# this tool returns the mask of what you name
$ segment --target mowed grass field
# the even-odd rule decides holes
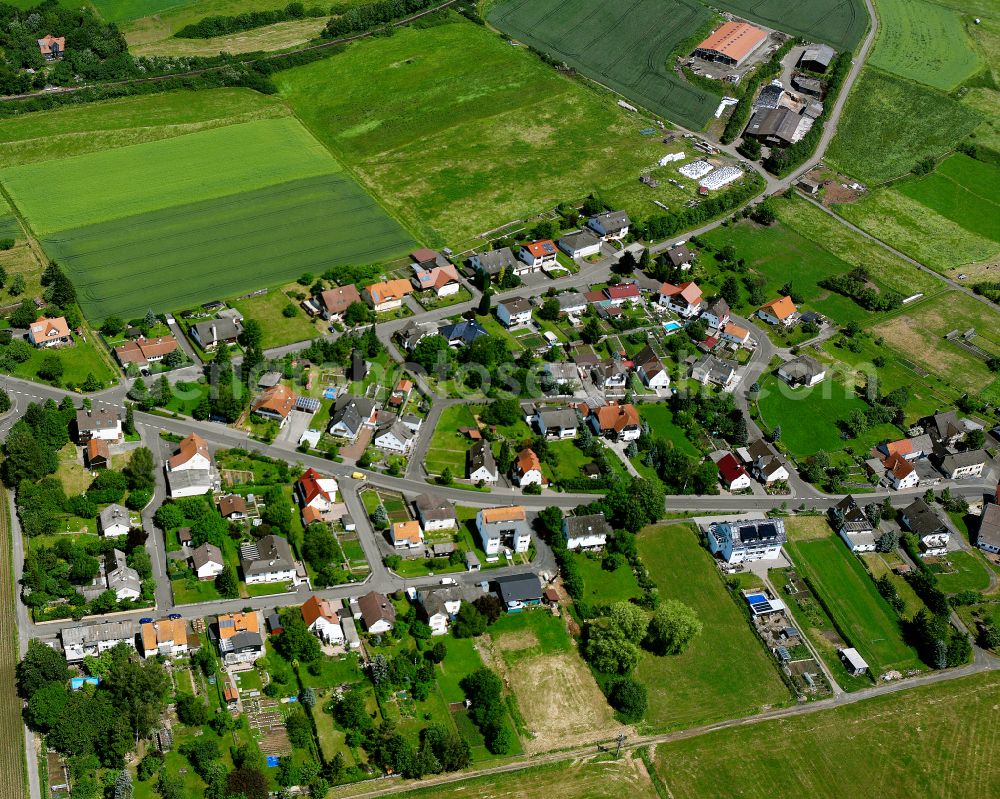
[[[49,255],[64,266],[76,284],[85,314],[94,322],[116,313],[127,318],[151,308],[160,311],[285,283],[306,271],[317,273],[337,264],[379,262],[400,256],[413,244],[410,235],[352,180],[330,153],[297,122],[281,102],[245,91],[179,92],[33,115],[34,128],[15,118],[0,125],[0,164],[7,166],[1,179]],[[56,203],[44,187],[57,181],[64,191]]]
[[[818,540],[789,542],[787,549],[799,573],[808,578],[819,597],[825,603],[838,627],[868,663],[874,677],[892,669],[903,671],[923,668],[913,648],[903,642],[899,617],[878,593],[872,580],[856,557],[850,553],[839,538],[831,538]]]
[[[880,22],[876,42],[869,59],[871,64],[894,74],[946,91],[952,90],[981,68],[982,62],[964,28],[961,14],[957,11],[926,0],[875,0]]]
[[[466,435],[458,432],[461,427],[477,428],[476,422],[472,412],[466,404],[457,404],[444,409],[434,430],[431,444],[424,462],[427,472],[433,475],[439,475],[446,468],[450,468],[454,476],[463,478],[466,474],[466,454],[472,442]]]
[[[961,153],[956,153],[941,162],[931,174],[899,183],[896,189],[906,196],[924,205],[958,225],[978,235],[1000,242],[1000,168],[994,165],[981,162]]]
[[[747,799],[841,799],[846,792],[859,796],[904,799],[915,797],[983,797],[1000,795],[1000,769],[996,768],[996,742],[1000,736],[1000,676],[990,673],[912,689],[806,715],[728,729],[656,747],[655,764],[673,799],[720,799],[737,796]]]
[[[611,6],[598,0],[500,0],[488,9],[488,20],[505,33],[561,60],[593,79],[624,95],[634,102],[687,127],[700,129],[708,122],[721,97],[677,78],[667,61],[675,46],[709,19],[707,9],[696,0],[640,0]]]
[[[649,706],[642,728],[644,732],[656,732],[689,727],[752,714],[768,708],[790,704],[791,698],[769,654],[765,652],[743,615],[725,588],[710,554],[700,545],[694,529],[687,525],[665,525],[646,528],[638,538],[640,556],[659,588],[661,597],[681,600],[696,611],[705,628],[680,656],[659,657],[644,653],[633,675],[648,688]]]
[[[796,34],[810,41],[824,41],[839,50],[853,50],[863,37],[868,26],[868,17],[863,0],[806,0],[791,4],[784,0],[722,0],[711,4],[722,9],[731,11],[741,17],[787,33]]]
[[[612,98],[600,95],[555,72],[521,48],[514,48],[483,28],[453,14],[451,22],[428,29],[400,29],[390,38],[379,37],[350,45],[343,54],[275,75],[281,94],[308,128],[413,232],[430,245],[476,246],[478,234],[551,208],[560,201],[579,201],[592,191],[604,192],[622,184],[636,184],[640,171],[655,163],[665,150],[658,138],[639,135],[650,122],[618,107]]]
[[[928,156],[938,157],[948,152],[979,125],[983,118],[980,113],[941,92],[871,67],[866,67],[849,97],[835,137],[827,153],[828,160],[864,183],[877,184],[906,174],[922,159]]]
[[[634,799],[658,799],[658,794],[642,761],[627,752],[621,759],[594,761],[585,760],[531,767],[507,773],[494,774],[431,787],[419,788],[399,794],[407,799],[465,799],[469,797],[489,797],[493,799],[621,799],[624,795]]]
[[[9,168],[4,172],[3,183],[33,230],[42,237],[58,231],[134,216],[174,206],[207,200],[314,176],[341,172],[339,165],[297,121],[289,117],[249,122],[196,132],[189,135],[101,151],[79,156]],[[60,202],[53,203],[51,186],[60,185]]]

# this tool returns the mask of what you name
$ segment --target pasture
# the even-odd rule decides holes
[[[313,176],[339,173],[340,167],[308,132],[292,118],[262,120],[200,131],[188,135],[6,169],[2,182],[34,232],[43,238],[55,232],[144,214],[168,208],[219,198]],[[51,185],[60,185],[60,203],[52,203]],[[98,180],[102,191],[92,191]]]
[[[1000,731],[1000,716],[995,709],[1000,701],[1000,676],[986,673],[909,690],[811,714],[728,729],[659,746],[655,758],[656,769],[674,799],[719,799],[732,796],[737,785],[739,797],[778,799],[840,799],[848,785],[858,796],[878,796],[884,799],[909,799],[915,796],[992,796],[1000,793],[1000,769],[995,768],[995,749],[982,742],[995,740]],[[780,757],[761,742],[779,742]]]
[[[920,203],[965,229],[996,242],[1000,242],[1000,168],[971,158],[961,153],[956,153],[946,159],[930,174],[902,182],[895,188],[902,194]]]
[[[968,274],[971,280],[992,279],[994,268],[1000,261],[1000,244],[961,225],[904,193],[902,189],[909,184],[905,181],[894,188],[879,188],[856,203],[839,205],[834,208],[839,215],[928,267],[953,278],[960,272]]]
[[[275,284],[282,284],[307,271],[318,273],[338,264],[379,262],[404,254],[412,243],[408,235],[356,184],[340,174],[327,174],[154,212],[59,233],[42,241],[48,253],[65,266],[78,289],[83,312],[94,321],[115,314],[128,318],[152,306],[156,310],[174,309]],[[141,295],[134,291],[135,285],[144,286]]]
[[[707,9],[695,0],[642,0],[610,7],[598,0],[501,0],[489,8],[488,18],[491,23],[510,36],[548,54],[651,111],[693,129],[701,129],[710,120],[721,96],[687,83],[678,77],[667,62],[674,48],[709,20]]]
[[[810,41],[826,42],[838,50],[853,50],[865,34],[868,24],[868,17],[863,0],[807,0],[792,5],[783,0],[723,0],[712,4],[747,19],[781,31],[801,36]]]
[[[922,159],[928,156],[938,157],[950,151],[956,143],[973,131],[982,120],[980,113],[940,92],[871,67],[865,67],[847,102],[835,136],[827,153],[828,160],[864,183],[877,184],[906,174]]]
[[[491,628],[492,646],[496,664],[503,671],[514,693],[528,735],[524,741],[525,751],[529,754],[601,740],[609,740],[618,732],[612,711],[589,669],[578,655],[561,617],[553,616],[546,608],[505,616]]]
[[[884,337],[887,343],[915,363],[938,376],[959,391],[980,392],[993,381],[994,377],[983,360],[943,337],[956,328],[962,332],[975,327],[977,335],[973,343],[989,352],[1000,353],[1000,338],[997,334],[997,315],[993,308],[959,292],[949,292],[931,301],[922,301],[909,307],[903,312],[877,325],[872,332]]]
[[[903,642],[899,617],[878,593],[871,578],[860,563],[836,537],[822,540],[790,542],[786,548],[800,574],[807,578],[826,606],[838,628],[869,663],[874,677],[892,669],[903,671],[923,668],[913,649]]]
[[[926,0],[876,0],[880,23],[875,45],[870,56],[871,64],[894,74],[946,91],[951,91],[981,68],[982,62],[965,31],[960,12]]]
[[[490,32],[456,16],[449,23],[424,30],[400,29],[390,38],[379,37],[350,45],[341,55],[274,75],[282,95],[309,129],[413,232],[429,245],[479,245],[478,234],[519,219],[526,219],[563,201],[581,201],[587,194],[637,182],[639,172],[655,163],[665,150],[657,138],[639,135],[649,121],[618,108],[613,100],[560,75],[520,48],[514,48]]]
[[[868,409],[868,403],[856,396],[849,380],[842,382],[836,374],[815,386],[792,389],[775,375],[769,374],[762,379],[758,406],[761,418],[768,428],[781,427],[781,442],[794,457],[801,458],[813,455],[822,450],[830,454],[850,446],[860,454],[882,440],[902,437],[903,431],[890,424],[874,426],[862,439],[842,439],[839,423],[847,419],[854,411]]]
[[[692,606],[705,627],[682,655],[660,657],[644,652],[634,673],[635,677],[646,684],[649,694],[649,707],[642,727],[644,732],[663,732],[751,714],[790,703],[790,696],[769,653],[765,652],[733,598],[728,593],[710,555],[700,544],[693,528],[687,525],[665,525],[646,528],[638,537],[640,557],[659,587],[661,597],[676,599]]]
[[[635,799],[658,799],[658,794],[642,761],[626,753],[620,760],[581,760],[529,767],[506,773],[492,774],[432,787],[418,788],[398,795],[406,799],[464,799],[471,796],[488,797],[492,799],[620,799],[623,795]]]

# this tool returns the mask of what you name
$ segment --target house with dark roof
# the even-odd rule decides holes
[[[838,533],[852,552],[875,552],[877,540],[877,531],[868,516],[852,495],[848,495],[836,505],[831,515]]]
[[[574,259],[592,257],[601,253],[603,240],[592,231],[588,229],[583,229],[564,234],[558,241],[558,248]]]
[[[409,352],[413,351],[418,343],[424,338],[437,333],[437,328],[433,323],[419,322],[410,319],[399,331],[396,335],[405,349]]]
[[[796,134],[802,117],[787,107],[777,107],[775,108],[761,108],[754,113],[743,135],[753,137],[765,143],[786,146],[796,142]]]
[[[608,538],[614,533],[602,512],[563,518],[562,532],[566,540],[566,549],[583,549],[592,550],[599,549],[605,546]]]
[[[735,362],[720,358],[710,354],[705,354],[694,362],[691,369],[691,378],[704,385],[710,383],[726,389],[732,385],[736,374],[737,366]]]
[[[431,628],[431,634],[435,636],[447,634],[449,624],[459,612],[462,601],[462,590],[456,586],[444,586],[424,589],[417,592],[417,603],[423,617]]]
[[[414,507],[422,528],[426,532],[457,528],[457,517],[454,506],[451,502],[437,495],[430,493],[424,493],[417,496],[414,500]]]
[[[666,257],[674,268],[686,269],[690,267],[694,260],[696,253],[682,244],[678,244],[666,251]]]
[[[731,310],[727,301],[720,296],[708,304],[707,308],[702,312],[701,316],[706,322],[710,328],[717,329],[721,329],[729,322],[731,314]]]
[[[107,408],[100,408],[96,410],[81,408],[76,413],[75,424],[77,444],[85,445],[94,438],[108,442],[121,442],[123,438],[123,431],[120,411]]]
[[[577,291],[566,291],[555,296],[560,308],[560,313],[571,314],[578,314],[582,313],[586,310],[588,303],[584,295]]]
[[[516,271],[518,264],[510,247],[503,248],[482,253],[473,253],[469,260],[469,266],[475,270],[483,272],[495,278],[503,269]]]
[[[518,328],[530,325],[532,320],[532,305],[528,299],[521,297],[514,297],[500,301],[496,307],[496,315],[498,320],[508,329]]]
[[[902,510],[900,517],[901,523],[918,537],[922,557],[946,555],[950,538],[950,530],[938,515],[922,498],[919,498]]]
[[[790,476],[782,458],[775,448],[761,437],[747,446],[748,462],[752,476],[765,485],[788,480]]]
[[[989,454],[982,449],[953,453],[949,453],[940,458],[939,467],[947,479],[954,480],[981,477],[990,460]]]
[[[975,545],[982,550],[993,555],[1000,554],[1000,504],[991,501],[984,506],[979,525],[976,532]]]
[[[495,483],[499,477],[496,463],[489,442],[484,440],[479,440],[474,442],[467,452],[467,463],[466,470],[468,478],[474,482],[482,481],[489,484]]]
[[[529,424],[533,423],[542,435],[559,439],[571,439],[576,437],[578,433],[579,423],[577,412],[571,408],[564,406],[562,407],[543,407],[535,409],[534,413],[528,418]]]
[[[390,452],[401,454],[408,452],[415,442],[415,435],[412,430],[397,417],[393,417],[392,420],[382,423],[376,428],[372,441],[377,448]]]
[[[609,211],[590,217],[586,225],[605,241],[619,240],[627,236],[631,222],[626,212],[622,211]]]
[[[806,48],[799,59],[798,66],[803,69],[819,73],[824,73],[829,67],[836,55],[836,51],[827,44],[813,44]]]
[[[726,453],[716,462],[719,472],[720,481],[731,491],[739,491],[751,488],[752,483],[749,474],[732,453]]]
[[[238,338],[242,331],[242,319],[235,317],[222,317],[196,323],[190,327],[190,334],[192,338],[203,350],[208,351],[216,349],[220,343],[229,345],[237,343]]]
[[[970,428],[970,424],[965,420],[959,418],[956,411],[953,410],[935,414],[920,421],[922,425],[935,442],[947,447],[954,447],[964,439]],[[972,427],[977,427],[973,422]]]
[[[458,322],[442,326],[438,330],[438,334],[447,340],[450,346],[454,347],[467,346],[480,337],[489,335],[479,322],[472,320],[462,320]]]
[[[396,620],[396,608],[384,594],[372,591],[358,598],[358,605],[360,609],[361,617],[367,631],[372,634],[382,634],[393,628]]]
[[[378,403],[370,398],[345,395],[341,395],[334,403],[331,414],[331,420],[328,431],[333,436],[354,440],[364,427],[374,428],[376,424],[376,416],[378,408]]]
[[[254,584],[282,582],[297,582],[297,572],[293,554],[286,538],[268,534],[253,543],[244,543],[240,545],[240,560],[245,582],[249,585]]]
[[[215,545],[205,542],[192,551],[191,558],[192,567],[199,580],[206,581],[215,579],[223,571],[225,564],[222,551]]]
[[[538,576],[533,573],[529,572],[524,574],[511,575],[498,578],[493,582],[497,593],[509,612],[518,612],[527,607],[540,605],[542,598],[542,587]]]
[[[808,387],[813,386],[825,379],[826,373],[826,367],[812,357],[805,355],[800,355],[780,365],[776,374],[791,387]]]

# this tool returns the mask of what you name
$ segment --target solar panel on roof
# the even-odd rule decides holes
[[[315,412],[320,406],[320,402],[318,399],[307,397],[298,397],[295,406],[297,410],[308,412]]]

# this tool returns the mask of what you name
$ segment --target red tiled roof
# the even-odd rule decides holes
[[[211,460],[207,442],[202,437],[193,432],[179,443],[177,453],[170,458],[168,462],[170,468],[173,469],[186,463],[197,454],[201,454],[207,459]]]
[[[782,296],[763,305],[760,309],[767,311],[776,318],[783,321],[796,312],[797,308],[789,296]]]
[[[747,474],[745,470],[738,462],[732,453],[728,453],[717,462],[720,475],[727,484],[732,484],[735,480]]]
[[[762,30],[744,22],[727,21],[698,45],[697,49],[714,51],[725,55],[736,61],[741,60],[767,38],[767,34]]]

